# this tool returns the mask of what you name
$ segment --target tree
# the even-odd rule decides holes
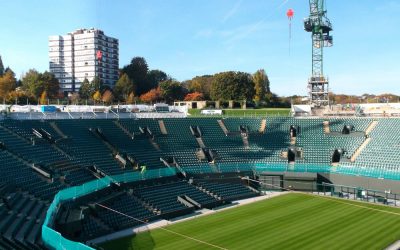
[[[113,94],[110,90],[106,90],[103,94],[102,96],[102,100],[103,102],[108,104],[112,103],[112,102],[114,98]]]
[[[97,91],[101,91],[103,87],[103,84],[101,80],[98,76],[95,76],[91,82],[90,85],[91,83],[91,90],[92,92],[90,93],[93,93]]]
[[[43,91],[43,89],[41,87],[42,85],[40,77],[40,73],[36,70],[34,69],[30,69],[22,78],[22,88],[30,94],[36,97],[37,98]]]
[[[44,105],[48,104],[48,100],[47,91],[45,91],[47,90],[43,91],[40,97],[39,104]]]
[[[207,75],[203,75],[205,76],[197,76],[193,78],[193,79],[189,81],[189,85],[188,88],[190,92],[198,92],[202,93],[205,99],[209,99],[210,97],[210,92],[213,79],[213,76]]]
[[[128,104],[132,104],[135,103],[135,96],[133,92],[131,92],[128,97],[126,101]]]
[[[129,64],[123,67],[121,71],[123,73],[121,74],[126,73],[136,87],[136,92],[139,96],[140,95],[146,92],[146,90],[151,88],[145,86],[149,83],[147,83],[148,65],[146,61],[143,57],[134,57]]]
[[[160,84],[160,93],[162,98],[168,103],[170,103],[177,100],[182,100],[184,95],[183,89],[180,83],[176,81],[172,80],[168,80],[161,83]]]
[[[134,86],[132,82],[129,78],[129,76],[125,73],[123,73],[115,85],[114,90],[115,97],[119,100],[126,100],[129,94],[133,92],[134,92]]]
[[[192,92],[194,93],[190,93],[185,96],[184,101],[199,101],[204,100],[204,97],[202,93],[198,92]]]
[[[147,92],[152,89],[155,88],[157,88],[161,82],[166,81],[171,79],[165,72],[155,69],[157,70],[151,70],[148,72],[146,77],[147,85],[145,86],[144,87],[143,91]]]
[[[92,97],[94,101],[100,101],[102,97],[102,96],[99,90],[97,90],[93,95]]]
[[[43,89],[50,98],[57,98],[59,91],[59,82],[57,78],[55,78],[54,74],[46,71],[42,74],[40,74],[40,78],[42,81],[43,85]]]
[[[146,93],[141,95],[139,98],[142,102],[148,103],[152,103],[157,101],[160,100],[161,96],[160,86],[151,90]]]
[[[16,84],[16,80],[14,74],[11,72],[13,71],[6,71],[4,75],[0,76],[0,96],[2,99],[6,98],[9,93],[15,89]]]
[[[70,100],[72,104],[78,104],[80,99],[80,97],[79,93],[75,92],[76,93],[72,93],[69,97]]]
[[[89,99],[92,95],[92,90],[91,85],[87,78],[85,78],[81,85],[80,89],[79,90],[79,94],[82,99]]]
[[[10,104],[13,103],[17,102],[18,103],[36,103],[35,97],[26,92],[22,90],[14,90],[9,93],[6,98],[6,102]]]
[[[250,74],[242,72],[236,72],[231,71],[227,72],[224,72],[216,74],[213,79],[210,93],[213,100],[220,100],[224,101],[233,100],[249,100],[253,99],[254,93],[254,83]]]
[[[52,73],[45,71],[44,73],[40,73],[34,69],[30,69],[22,78],[22,88],[26,91],[33,95],[33,96],[38,97],[46,90],[48,96],[55,99],[58,95],[59,89],[59,82]]]
[[[6,73],[4,71],[4,67],[1,56],[0,57],[0,77],[4,75],[2,74]]]
[[[266,101],[266,94],[269,93],[270,93],[269,81],[268,77],[263,69],[260,69],[253,75],[254,87],[255,96],[254,94],[254,100],[258,103],[262,101]]]

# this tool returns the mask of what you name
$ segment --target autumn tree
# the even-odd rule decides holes
[[[20,103],[20,102],[25,104],[28,103],[35,103],[36,101],[35,97],[27,92],[22,90],[15,90],[10,92],[9,92],[6,98],[6,102],[10,104],[15,102]]]
[[[134,104],[135,102],[135,96],[133,92],[131,92],[126,100],[127,103],[130,104]]]
[[[198,92],[202,93],[205,99],[209,99],[210,97],[210,92],[213,78],[214,77],[209,75],[206,75],[202,76],[197,76],[193,78],[193,79],[189,81],[188,88],[190,92]]]
[[[15,89],[16,84],[16,80],[14,75],[12,71],[6,71],[4,75],[0,76],[0,98],[6,98],[6,97],[11,91]]]
[[[112,103],[114,98],[113,94],[110,90],[106,90],[103,94],[102,96],[102,100],[103,102],[108,104]]]
[[[200,101],[204,100],[204,97],[202,93],[198,92],[192,92],[194,93],[190,93],[185,96],[184,101]]]
[[[160,100],[161,96],[161,92],[160,87],[159,87],[151,90],[146,93],[141,95],[139,98],[142,102],[148,103],[152,103],[157,101]]]
[[[267,93],[270,93],[270,89],[269,85],[270,83],[268,77],[263,69],[260,69],[253,75],[254,89],[255,94],[254,97],[255,102],[258,103],[266,100]]]
[[[76,93],[72,93],[69,97],[70,100],[72,104],[78,104],[80,99],[80,97],[79,93],[75,92]]]
[[[97,90],[93,95],[92,97],[94,101],[98,101],[97,102],[101,100],[102,96],[99,90]]]
[[[39,104],[44,105],[48,104],[48,100],[47,91],[43,91],[41,95],[39,100]]]

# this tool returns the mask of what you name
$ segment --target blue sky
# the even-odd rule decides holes
[[[118,38],[120,42],[120,68],[128,63],[133,56],[144,56],[151,69],[161,69],[180,81],[190,79],[195,76],[230,70],[253,72],[261,68],[265,69],[270,78],[272,91],[281,95],[306,94],[306,84],[311,71],[311,35],[303,30],[302,19],[308,15],[308,0],[145,0],[117,0],[113,1],[101,0],[64,0],[60,1],[42,0],[38,1],[8,0],[0,0],[0,20],[1,26],[0,51],[4,64],[10,66],[19,76],[32,67],[41,71],[48,70],[48,49],[47,40],[49,35],[65,34],[78,28],[96,27],[104,30],[106,34]],[[334,25],[334,47],[325,50],[325,74],[329,77],[331,90],[337,93],[355,94],[392,92],[400,95],[400,51],[399,46],[400,0],[327,0],[328,15]],[[289,55],[288,23],[286,12],[288,8],[293,8],[295,12],[292,27],[291,55]]]

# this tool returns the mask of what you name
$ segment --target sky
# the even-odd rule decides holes
[[[80,28],[94,27],[104,30],[105,34],[119,39],[120,47],[120,68],[129,63],[133,56],[141,56],[146,59],[150,69],[160,69],[179,81],[188,80],[196,76],[232,70],[253,73],[260,68],[265,69],[271,82],[271,90],[280,95],[306,95],[307,80],[311,73],[311,35],[303,30],[303,20],[309,13],[309,0],[112,0],[40,0],[36,1],[16,0],[0,0],[0,53],[5,66],[10,66],[19,77],[25,72],[32,68],[42,71],[48,70],[48,35],[62,35]],[[357,95],[368,93],[380,94],[389,92],[400,95],[400,30],[400,0],[327,0],[328,16],[333,25],[334,47],[324,49],[324,72],[330,81],[330,88],[333,92]],[[292,33],[289,52],[289,23],[285,13],[291,7],[295,13],[292,22]]]

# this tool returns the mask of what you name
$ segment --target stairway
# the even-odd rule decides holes
[[[114,121],[114,124],[118,127],[127,135],[132,139],[134,138],[134,134],[133,134],[130,132],[123,126],[117,121]]]
[[[206,147],[201,137],[197,137],[196,140],[198,144],[201,148],[205,148]]]
[[[158,121],[161,133],[161,134],[166,135],[168,134],[167,130],[163,121],[164,120],[160,120]]]
[[[177,169],[181,172],[184,177],[186,177],[186,173],[180,166],[176,161],[174,157],[174,162]]]
[[[356,158],[360,155],[362,151],[368,144],[371,140],[371,138],[366,138],[366,139],[357,149],[354,153],[351,158],[351,162],[355,162]]]
[[[265,133],[266,125],[266,119],[262,119],[259,130],[260,133]]]
[[[57,125],[55,122],[51,122],[49,123],[50,125],[54,130],[57,134],[63,138],[67,138],[67,137],[61,130]]]
[[[330,128],[329,121],[324,121],[323,124],[324,133],[327,134],[331,133],[330,132]]]
[[[249,149],[249,145],[248,136],[243,134],[243,132],[241,135],[243,143],[245,149]]]
[[[158,144],[154,139],[149,137],[148,139],[150,143],[153,147],[155,149],[158,151],[160,151],[161,150],[159,145]]]
[[[89,131],[100,140],[101,140],[106,147],[112,152],[114,153],[119,152],[118,148],[111,144],[107,137],[103,134],[101,130],[97,128],[89,128]]]
[[[225,134],[226,136],[230,133],[229,132],[222,120],[219,120],[217,121],[219,125]]]
[[[198,160],[201,161],[206,159],[206,157],[203,149],[199,149],[195,151],[197,152],[195,153]]]
[[[369,135],[377,125],[378,123],[379,122],[375,120],[371,122],[367,128],[365,132],[366,135]]]

